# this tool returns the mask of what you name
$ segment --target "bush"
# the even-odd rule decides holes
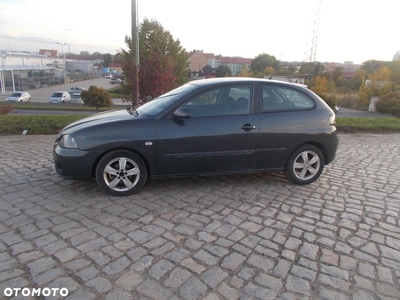
[[[78,115],[14,115],[0,116],[0,135],[10,135],[21,134],[25,130],[27,130],[27,134],[56,134],[63,128],[69,124],[75,121],[87,117],[83,113]]]
[[[380,113],[386,114],[390,114],[396,117],[400,118],[400,92],[391,92],[381,97],[380,98],[376,104],[376,110]]]
[[[337,106],[337,104],[336,97],[333,95],[328,96],[328,95],[320,93],[317,93],[318,96],[325,101],[332,110],[336,113],[338,111]]]
[[[0,109],[0,115],[7,115],[12,109],[12,108],[11,104],[1,104]]]
[[[104,107],[109,108],[110,105],[113,105],[110,95],[104,88],[100,88],[96,86],[90,86],[88,91],[84,91],[81,93],[81,97],[85,106],[94,107],[96,108],[96,112],[98,112],[98,109]]]

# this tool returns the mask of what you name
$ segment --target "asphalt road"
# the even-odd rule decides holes
[[[41,88],[37,89],[28,90],[31,96],[31,103],[49,103],[49,99],[53,92],[58,91],[64,91],[64,84],[59,85],[55,85]],[[94,79],[66,84],[67,91],[71,87],[82,87],[88,90],[90,86],[93,85],[103,88],[107,90],[115,86],[115,85],[111,84],[107,78],[98,78]],[[127,105],[120,99],[113,99],[114,105]],[[9,94],[9,93],[0,96],[0,101],[5,101]],[[53,105],[58,105],[57,103]]]

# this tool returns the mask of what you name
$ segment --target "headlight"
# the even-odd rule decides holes
[[[68,135],[63,135],[61,138],[59,143],[60,147],[65,148],[78,148],[77,144],[72,136]]]

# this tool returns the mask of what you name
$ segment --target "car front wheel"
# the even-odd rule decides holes
[[[294,183],[302,185],[304,184],[308,184],[314,181],[319,178],[324,168],[324,157],[321,151],[315,146],[307,144],[300,147],[293,152],[289,158],[286,165],[285,172],[286,177]]]
[[[136,193],[143,187],[147,177],[147,170],[143,159],[135,153],[127,150],[114,150],[103,156],[99,162],[96,169],[96,179],[99,186],[107,193],[114,196],[124,196]]]

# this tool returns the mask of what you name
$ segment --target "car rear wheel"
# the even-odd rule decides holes
[[[286,177],[294,183],[302,185],[304,184],[308,184],[314,181],[319,178],[324,168],[324,157],[321,151],[315,146],[307,144],[300,147],[293,152],[289,158],[286,164],[285,173]]]
[[[143,159],[135,153],[127,150],[114,150],[103,156],[96,167],[96,179],[99,186],[107,193],[114,196],[124,196],[136,193],[143,187],[147,177],[147,170]]]

